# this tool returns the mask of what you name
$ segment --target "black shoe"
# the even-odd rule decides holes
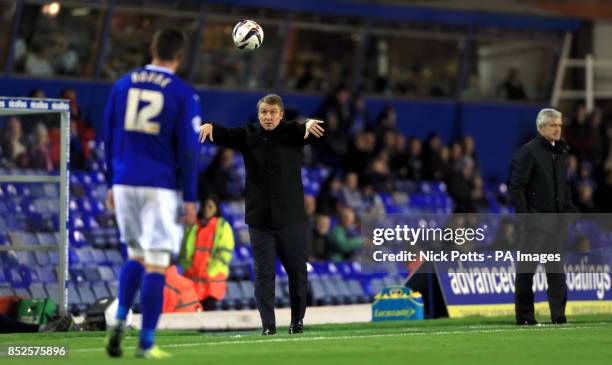
[[[106,349],[107,354],[111,357],[122,357],[122,352],[121,343],[123,338],[124,332],[124,327],[121,325],[116,325],[110,329],[109,333],[107,338]]]
[[[522,326],[537,326],[540,324],[535,320],[522,320],[524,321],[519,321],[518,320],[517,325]]]
[[[73,317],[69,314],[56,318],[50,321],[46,324],[41,326],[40,332],[66,332],[70,330],[74,325]]]
[[[272,327],[268,328],[264,327],[262,332],[262,336],[269,336],[276,335],[276,328]]]
[[[557,319],[552,321],[553,324],[564,325],[562,324],[567,324],[567,319],[565,318],[559,318]]]
[[[304,322],[300,321],[296,323],[292,323],[289,327],[288,333],[291,334],[297,334],[302,333],[304,332],[304,328],[303,323]]]

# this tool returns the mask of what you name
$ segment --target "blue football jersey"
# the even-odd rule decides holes
[[[192,202],[197,200],[196,190],[197,184],[198,131],[201,121],[201,110],[198,96],[192,88],[166,68],[150,65],[127,74],[115,83],[106,105],[104,118],[107,171],[107,181],[110,187],[115,184],[146,187],[156,187],[182,191],[184,201]]]

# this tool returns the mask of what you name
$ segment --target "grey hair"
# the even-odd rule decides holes
[[[562,118],[562,113],[554,109],[546,108],[539,111],[536,121],[536,126],[538,130],[553,119]]]

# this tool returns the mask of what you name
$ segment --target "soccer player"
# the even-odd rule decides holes
[[[259,100],[257,107],[259,123],[237,128],[226,128],[218,124],[206,123],[200,129],[200,139],[202,143],[207,139],[214,143],[225,147],[239,149],[243,155],[246,171],[246,222],[248,226],[254,259],[255,289],[255,297],[260,314],[263,329],[262,335],[276,335],[276,323],[274,309],[275,281],[275,257],[279,257],[288,275],[291,312],[290,335],[304,332],[303,321],[306,308],[307,293],[306,244],[305,239],[307,235],[304,202],[304,194],[301,177],[301,168],[303,161],[303,146],[324,135],[324,130],[319,120],[310,119],[304,124],[283,121],[284,113],[284,105],[280,95],[268,94]]]
[[[121,237],[128,247],[128,260],[122,268],[119,279],[117,323],[110,331],[106,347],[107,353],[114,358],[122,355],[121,344],[127,314],[139,289],[142,312],[142,326],[136,356],[146,358],[164,358],[170,355],[154,345],[154,335],[163,304],[164,273],[173,255],[178,254],[184,228],[180,224],[193,225],[196,219],[197,153],[198,148],[197,129],[201,122],[199,99],[195,91],[174,74],[183,59],[187,43],[183,32],[173,29],[162,29],[154,34],[151,46],[152,63],[125,75],[114,85],[107,103],[104,116],[108,190],[107,206],[115,211]]]

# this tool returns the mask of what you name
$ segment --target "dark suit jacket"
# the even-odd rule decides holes
[[[543,136],[539,135],[521,147],[514,157],[511,170],[509,186],[511,201],[517,213],[559,213],[578,212],[572,203],[570,188],[567,183],[566,171],[568,152],[569,148],[564,141],[557,141],[554,147]]]
[[[246,197],[246,223],[250,226],[262,228],[281,228],[306,220],[304,208],[304,195],[301,177],[301,167],[303,163],[303,146],[313,141],[315,137],[311,135],[304,140],[305,125],[294,122],[281,121],[278,127],[271,131],[267,131],[258,123],[236,128],[226,128],[217,124],[213,125],[213,133],[214,143],[225,147],[237,149],[243,154],[246,171],[245,193]]]

